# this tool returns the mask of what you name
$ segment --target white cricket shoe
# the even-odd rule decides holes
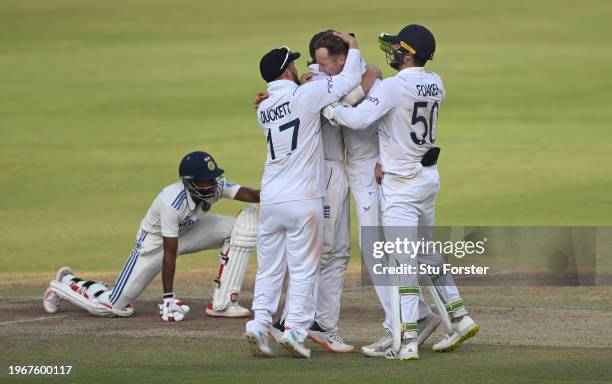
[[[439,316],[433,313],[422,319],[418,321],[418,329],[417,342],[419,346],[423,344],[439,326],[441,322],[441,320]]]
[[[415,360],[419,359],[418,348],[418,341],[414,338],[409,339],[403,339],[401,345],[400,349],[397,353],[391,348],[387,349],[385,357],[388,359],[397,360]]]
[[[327,349],[333,352],[340,353],[349,353],[354,351],[354,346],[344,343],[336,328],[329,331],[325,331],[321,328],[317,326],[312,328],[318,328],[318,330],[309,329],[308,334],[308,338],[316,343],[321,345]]]
[[[273,357],[273,352],[268,343],[268,337],[264,333],[260,332],[255,332],[247,331],[244,336],[248,343],[254,356],[259,357],[266,358]]]
[[[228,305],[224,310],[214,310],[212,303],[207,306],[205,313],[210,317],[216,318],[217,317],[235,318],[248,317],[250,316],[250,312],[248,309],[241,306],[237,303],[232,303]]]
[[[43,294],[43,306],[46,312],[51,313],[56,313],[60,305],[61,299],[58,295],[54,293],[49,286]]]
[[[113,306],[112,309],[112,314],[118,317],[130,317],[134,312],[134,308],[132,304],[128,304],[124,306],[125,307],[119,309]]]
[[[286,329],[284,333],[282,338],[279,340],[279,344],[283,346],[292,356],[302,358],[310,358],[312,352],[302,344],[304,343],[299,341],[297,333],[295,330]]]
[[[110,294],[113,291],[108,291],[108,294],[104,294],[104,295],[98,298],[97,302],[108,312],[103,314],[98,314],[98,316],[113,317],[130,317],[134,312],[134,308],[132,304],[128,304],[121,308],[116,307],[111,304],[109,300]],[[158,310],[160,309],[158,306]]]
[[[476,335],[480,329],[480,325],[476,323],[467,315],[464,315],[460,321],[454,322],[452,323],[453,333],[450,335],[445,335],[444,338],[433,346],[433,351],[440,352],[445,352],[452,351],[458,348],[463,342]]]
[[[391,331],[385,328],[385,332],[383,337],[377,341],[371,344],[361,347],[361,350],[364,355],[370,357],[384,357],[387,350],[391,349],[393,342],[393,335]]]
[[[269,328],[268,333],[268,334],[274,341],[278,343],[282,337],[284,332],[284,331],[280,329],[281,325],[274,324],[273,326]]]

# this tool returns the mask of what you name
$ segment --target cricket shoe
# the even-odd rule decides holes
[[[308,338],[316,343],[321,345],[327,349],[333,352],[340,353],[349,353],[354,351],[354,347],[343,342],[341,337],[338,332],[338,328],[335,328],[329,331],[326,331],[320,327],[316,320],[308,333]]]
[[[431,312],[429,315],[418,321],[418,330],[417,341],[419,346],[423,344],[439,326],[441,322],[441,320],[439,316]]]
[[[371,344],[361,347],[361,350],[364,355],[370,357],[385,357],[386,351],[392,348],[393,340],[393,335],[391,330],[385,329],[385,333],[382,338],[375,342]]]
[[[227,305],[225,309],[221,310],[214,310],[213,306],[211,302],[207,307],[205,311],[208,316],[215,318],[219,317],[234,318],[250,317],[250,312],[248,309],[241,306],[237,303],[231,303]]]
[[[268,336],[261,332],[255,332],[247,331],[244,336],[250,347],[252,352],[255,357],[261,357],[266,358],[273,357],[273,352],[269,345],[268,340]]]
[[[130,317],[134,312],[134,308],[132,304],[128,304],[121,308],[117,308],[114,306],[111,307],[111,310],[112,314],[118,317]]]
[[[284,323],[283,321],[282,323],[280,319],[275,323],[274,323],[272,327],[270,327],[268,331],[268,335],[276,342],[278,343],[282,337],[284,333]]]
[[[294,330],[286,329],[284,333],[282,338],[279,340],[279,344],[283,346],[292,356],[302,358],[310,358],[312,352],[302,344],[304,343],[299,341],[297,332]]]
[[[111,317],[129,317],[134,313],[134,308],[132,304],[127,304],[122,309],[112,305],[109,300],[109,293],[103,297],[98,298],[97,302],[109,312],[102,316]],[[110,293],[111,291],[107,291]]]
[[[459,321],[455,321],[452,323],[453,333],[450,335],[445,335],[444,338],[433,346],[433,351],[440,352],[445,352],[452,351],[458,348],[463,342],[476,335],[480,329],[480,325],[474,322],[468,315],[464,315]]]
[[[414,337],[409,339],[403,339],[401,345],[400,350],[397,352],[390,348],[386,351],[385,358],[393,360],[415,360],[419,359],[418,348],[418,342]]]

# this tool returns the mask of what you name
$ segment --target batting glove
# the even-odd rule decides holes
[[[190,310],[189,306],[185,305],[182,301],[175,298],[174,293],[165,293],[163,296],[163,304],[158,305],[159,314],[160,318],[164,321],[173,322],[178,321],[182,321]]]

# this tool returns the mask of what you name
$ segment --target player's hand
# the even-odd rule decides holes
[[[366,65],[366,71],[371,71],[377,79],[382,80],[382,71],[378,66],[369,64],[370,65]]]
[[[163,304],[158,305],[159,314],[160,318],[164,321],[173,322],[178,321],[182,321],[190,310],[189,306],[185,305],[181,300],[175,298],[174,293],[165,293],[163,297]]]
[[[333,118],[334,114],[334,108],[341,104],[338,102],[333,102],[322,109],[321,113],[322,113],[323,117],[327,119],[331,124],[331,125],[335,127],[339,125]]]
[[[344,42],[348,44],[349,48],[350,49],[354,49],[358,48],[358,44],[356,38],[353,36],[347,33],[341,32],[333,32],[334,35],[341,38]]]
[[[256,110],[261,102],[269,97],[269,93],[265,92],[257,92],[255,101],[254,102],[254,107]]]
[[[302,74],[300,78],[300,83],[303,84],[304,84],[313,80],[313,78],[317,75],[314,73],[310,72],[306,72]]]
[[[384,176],[384,171],[383,173],[382,167],[380,163],[376,163],[374,171],[375,173],[375,179],[377,183],[378,184],[380,185]]]

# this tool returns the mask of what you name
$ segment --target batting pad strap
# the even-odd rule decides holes
[[[415,321],[414,323],[403,323],[401,324],[402,332],[408,332],[412,331],[417,332],[418,330],[418,325]]]
[[[462,299],[460,299],[445,305],[446,311],[450,314],[460,309],[463,309],[464,307],[464,303]]]
[[[399,294],[402,295],[419,295],[420,293],[420,288],[417,286],[400,286],[399,289]]]

